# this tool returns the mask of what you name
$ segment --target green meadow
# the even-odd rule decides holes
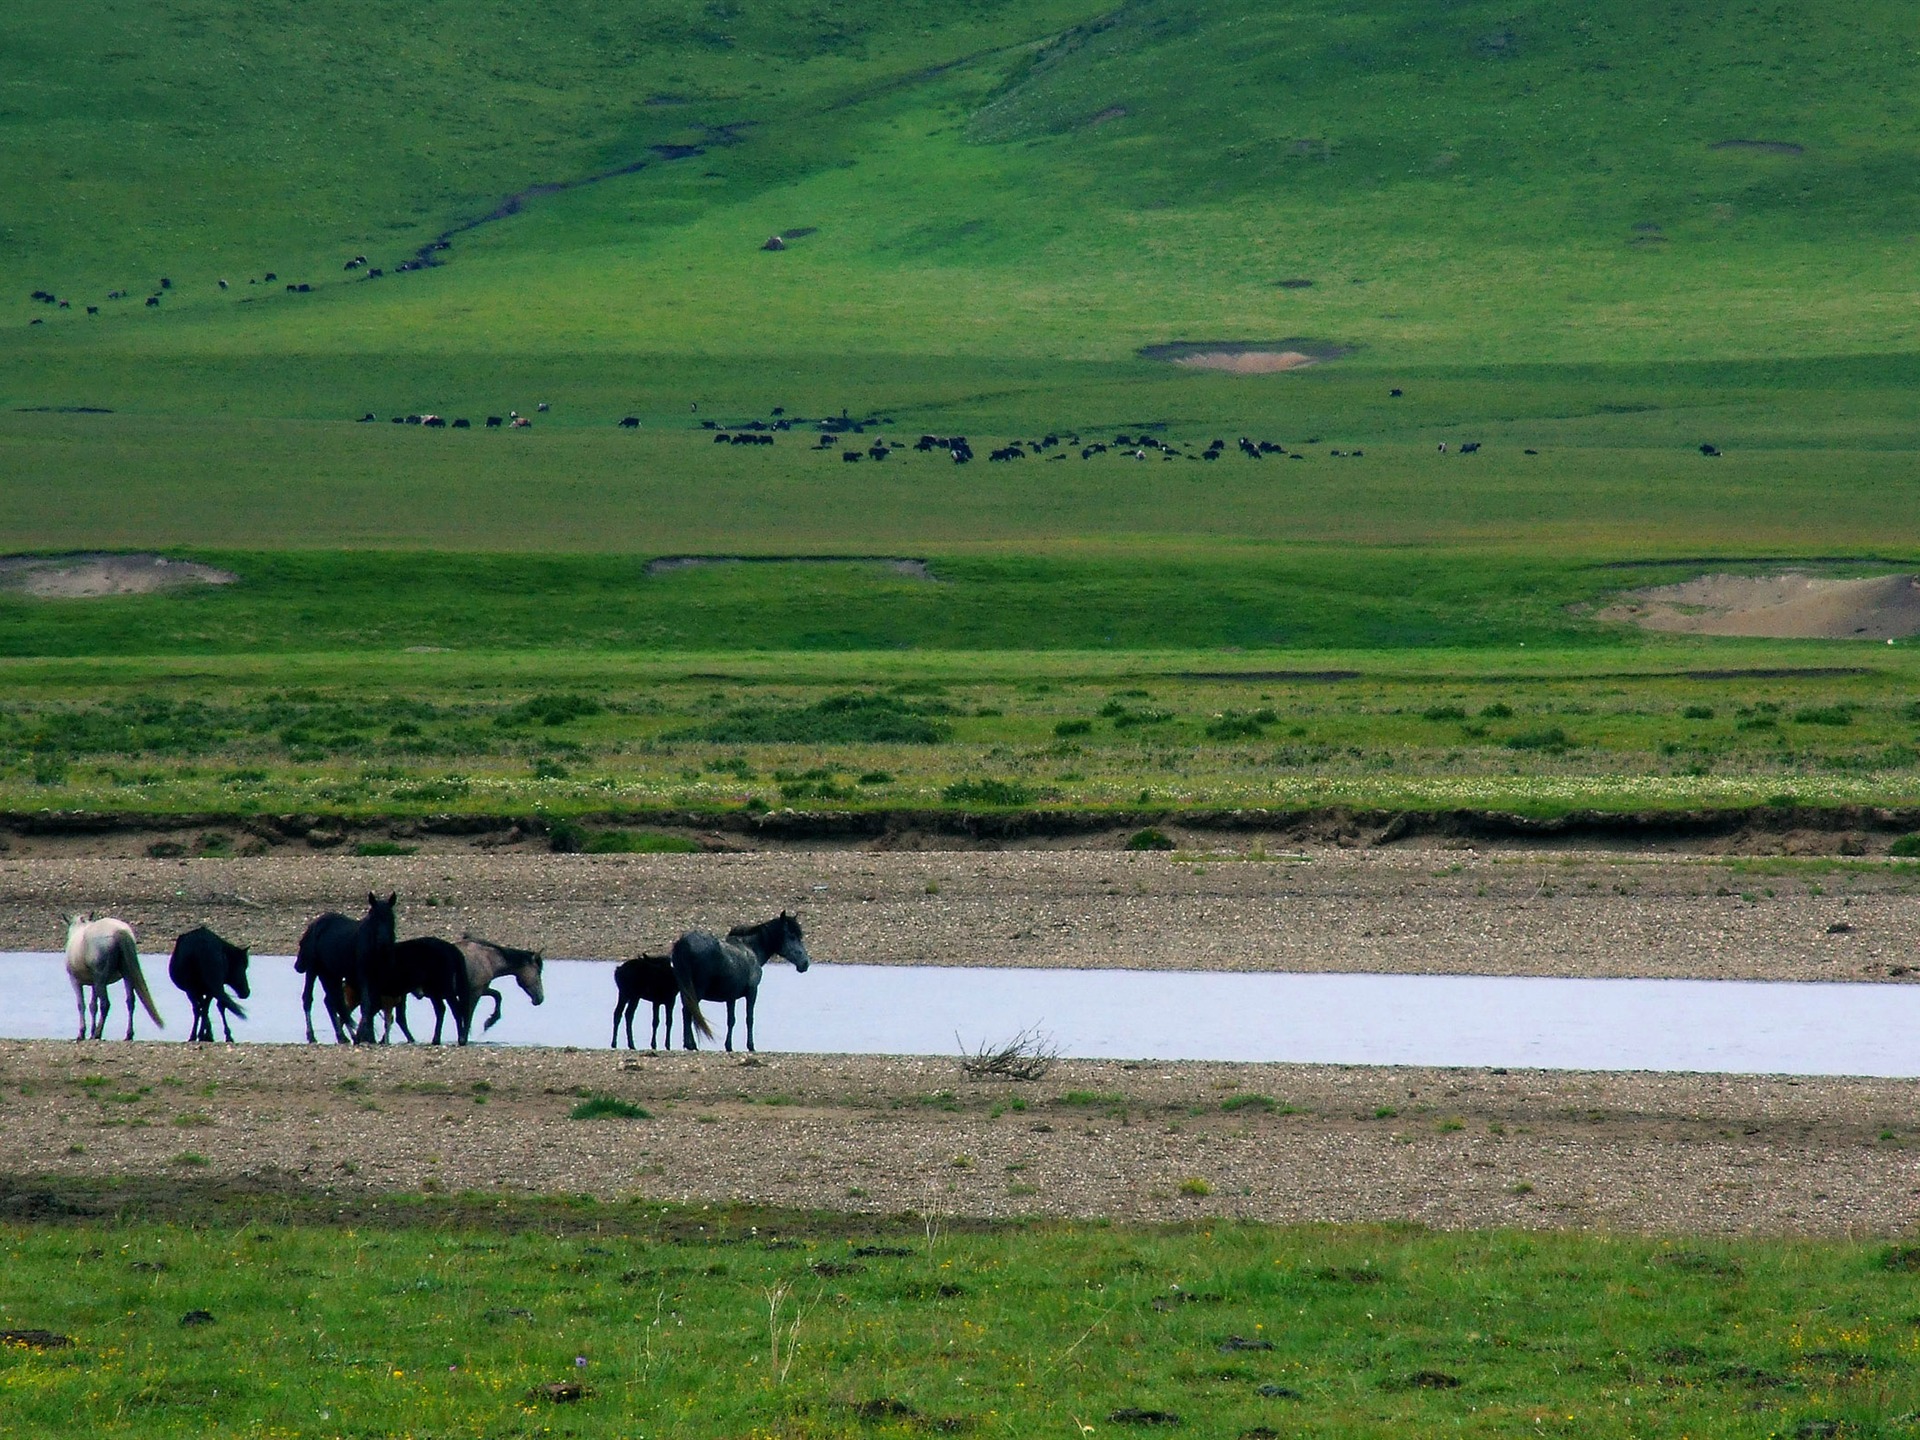
[[[11,552],[158,551],[231,569],[233,586],[87,601],[0,592],[0,804],[13,808],[609,811],[758,805],[965,806],[982,775],[1023,806],[1487,804],[1524,808],[1910,800],[1916,787],[1910,667],[1899,646],[1648,636],[1594,616],[1618,589],[1719,570],[1878,574],[1913,566],[1920,376],[1912,186],[1917,60],[1902,7],[1671,4],[1138,3],[572,3],[542,14],[471,0],[417,6],[80,0],[0,16],[0,543]],[[881,706],[905,687],[946,708],[930,740],[822,729],[714,728],[734,711]],[[1272,375],[1191,370],[1141,352],[1177,343],[1275,344],[1321,363]],[[532,730],[495,721],[547,695],[600,707]],[[647,560],[683,555],[822,561],[647,570]],[[783,424],[771,446],[716,445],[708,429]],[[974,463],[909,448],[920,434],[969,436]],[[999,465],[988,449],[1052,435],[1063,443]],[[460,431],[389,423],[422,412],[473,421]]]
[[[0,1313],[6,1331],[46,1330],[73,1342],[61,1348],[0,1345],[0,1385],[11,1434],[146,1436],[238,1428],[285,1436],[383,1434],[786,1436],[1111,1434],[1372,1435],[1892,1436],[1910,1434],[1920,1402],[1913,1335],[1912,1249],[1851,1242],[1662,1240],[1623,1236],[1428,1232],[1412,1227],[1275,1227],[1227,1222],[1153,1229],[1062,1223],[971,1225],[633,1204],[400,1198],[329,1219],[321,1206],[211,1208],[201,1224],[155,1217],[4,1228]]]

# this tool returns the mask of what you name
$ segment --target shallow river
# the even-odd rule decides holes
[[[763,1051],[946,1055],[1038,1025],[1070,1057],[1920,1077],[1920,986],[1700,981],[851,966],[818,963],[803,976],[780,964],[768,969],[761,993],[755,1040]],[[610,1037],[613,988],[611,962],[548,961],[546,1005],[534,1009],[511,981],[503,981],[504,1017],[486,1039],[497,1043],[604,1046]],[[0,1037],[69,1038],[78,1017],[61,956],[46,954],[0,954]],[[260,956],[253,961],[249,1020],[233,1023],[239,1041],[303,1040],[298,981],[289,958]],[[144,968],[168,1027],[157,1038],[182,1040],[191,1021],[185,999],[167,980],[165,955],[144,957]],[[408,1018],[422,1041],[432,1033],[431,1007],[415,1000]],[[124,1035],[123,990],[117,986],[107,1036]],[[724,1034],[724,1007],[707,1003],[708,1019]],[[649,1007],[642,1005],[635,1035],[644,1048]],[[143,1012],[135,1035],[156,1038]]]

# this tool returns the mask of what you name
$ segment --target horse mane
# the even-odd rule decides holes
[[[787,918],[784,914],[766,921],[734,926],[728,932],[728,938],[737,938],[749,936],[758,936],[779,926],[783,926]]]

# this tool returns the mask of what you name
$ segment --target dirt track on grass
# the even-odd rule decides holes
[[[61,1177],[186,1177],[205,1183],[293,1185],[332,1195],[408,1192],[557,1193],[987,1218],[1042,1215],[1164,1221],[1228,1215],[1274,1221],[1410,1221],[1441,1227],[1597,1228],[1657,1232],[1898,1235],[1920,1226],[1920,1143],[1910,1082],[1247,1065],[1064,1063],[1035,1084],[967,1082],[953,1061],[540,1050],[0,1043],[0,1190],[56,1189]],[[645,1107],[651,1119],[572,1120],[568,1114],[586,1092],[610,1094]]]
[[[368,890],[399,892],[402,934],[478,934],[559,957],[613,958],[662,947],[683,930],[764,918],[786,908],[804,914],[811,953],[827,962],[1746,979],[1907,981],[1920,963],[1920,867],[1833,857],[1729,857],[1657,853],[1488,851],[1401,847],[1354,850],[1328,846],[1273,859],[1205,859],[1083,850],[873,852],[843,848],[683,856],[585,856],[455,849],[387,859],[301,852],[235,860],[161,860],[73,854],[0,856],[0,949],[50,950],[64,942],[63,911],[87,909],[128,919],[149,951],[166,951],[174,935],[203,922],[260,953],[289,954],[313,914],[363,905]]]

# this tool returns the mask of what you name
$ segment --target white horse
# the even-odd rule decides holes
[[[110,1009],[110,988],[116,981],[125,983],[128,1018],[126,1040],[133,1040],[136,995],[157,1027],[164,1028],[143,975],[133,930],[121,920],[80,914],[67,917],[66,963],[79,1014],[80,1028],[75,1040],[86,1040],[89,1033],[89,1002],[83,991],[91,988],[91,1039],[101,1039]]]

